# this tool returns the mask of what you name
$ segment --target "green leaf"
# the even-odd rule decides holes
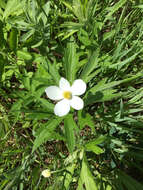
[[[142,76],[142,72],[140,72],[135,75],[129,78],[117,81],[115,81],[105,84],[106,80],[105,82],[105,79],[100,82],[92,88],[86,93],[89,93],[90,92],[94,94],[94,93],[98,91],[102,91],[107,89],[112,88],[121,84],[129,82],[138,78]]]
[[[31,87],[31,82],[29,81],[31,81],[29,77],[28,76],[24,76],[22,79],[23,84],[25,88],[29,91],[30,91]]]
[[[105,152],[104,151],[104,150],[99,147],[95,145],[94,146],[94,142],[89,142],[91,143],[87,143],[85,146],[85,150],[87,151],[91,151],[98,155]]]
[[[27,109],[28,114],[26,115],[28,119],[29,118],[33,120],[36,120],[34,119],[39,120],[43,120],[43,119],[47,120],[47,118],[51,117],[51,113],[50,115],[49,112],[43,112],[42,110],[38,111],[36,110],[34,113],[34,109],[31,113],[29,109],[29,112]]]
[[[50,74],[53,78],[57,85],[59,85],[59,81],[61,77],[60,76],[58,70],[56,66],[56,62],[55,61],[52,65],[49,60],[47,60],[48,68]]]
[[[113,37],[116,31],[114,30],[112,30],[109,32],[104,33],[103,37],[103,41],[107,40],[108,39]]]
[[[66,2],[63,0],[60,2],[62,3],[71,11],[73,11],[73,9],[71,5],[67,2]]]
[[[4,39],[3,27],[3,23],[0,19],[0,47],[1,49],[4,45],[5,40]]]
[[[116,2],[114,6],[108,8],[109,12],[106,17],[105,22],[104,20],[104,24],[107,20],[108,19],[120,8],[125,4],[127,0],[121,0],[117,2],[117,4]]]
[[[58,125],[60,124],[63,119],[64,118],[57,118],[50,120],[42,129],[38,135],[37,136],[34,142],[32,152],[33,152],[43,143],[48,140],[57,139],[62,139],[63,141],[63,139],[58,133],[54,132],[54,131],[57,126]]]
[[[89,46],[91,43],[91,41],[90,40],[87,32],[81,28],[79,32],[78,33],[78,38],[85,46]]]
[[[14,186],[20,182],[20,177],[22,173],[23,168],[21,167],[23,166],[11,169],[11,171],[7,173],[5,173],[6,179],[8,179],[6,185],[3,190],[9,190],[13,188]]]
[[[105,151],[103,150],[99,147],[95,145],[100,144],[105,141],[106,137],[107,136],[100,136],[96,139],[91,141],[86,144],[85,143],[85,147],[86,151],[91,151],[98,155],[99,154],[103,153]]]
[[[98,63],[99,49],[97,49],[90,57],[88,63],[84,65],[84,67],[80,76],[80,78],[84,80],[85,82],[89,82],[87,80],[88,75],[95,69],[98,67]]]
[[[118,172],[119,177],[118,177],[121,183],[125,185],[123,186],[125,186],[127,190],[138,190],[141,189],[139,190],[143,189],[143,185],[137,181],[135,180],[131,177],[125,173],[121,171]]]
[[[139,88],[141,89],[136,90],[136,94],[134,94],[133,98],[130,99],[128,103],[131,104],[135,103],[140,100],[143,96],[143,88]]]
[[[72,37],[71,36],[70,42],[67,43],[67,48],[65,50],[63,62],[64,62],[64,66],[66,74],[66,79],[70,82],[72,83],[75,79],[76,69],[78,62],[78,57],[76,53],[76,46],[75,42],[74,42]]]
[[[100,136],[94,140],[89,143],[92,143],[93,145],[97,145],[103,143],[107,138],[108,137],[102,135]]]
[[[1,116],[0,121],[0,139],[4,138],[5,136],[6,138],[7,133],[8,133],[11,126],[10,125],[8,119],[6,115],[2,115],[4,116]]]
[[[88,94],[85,100],[85,105],[94,104],[92,103],[101,102],[110,101],[115,98],[121,97],[123,94],[122,92],[116,93],[116,90],[108,89],[103,91],[98,91],[94,94],[90,93]]]
[[[70,164],[67,168],[66,166],[66,169],[64,181],[64,186],[66,190],[69,190],[69,186],[73,179],[74,169],[75,171],[76,165],[74,162],[71,166]]]
[[[77,190],[82,190],[83,186],[83,184],[85,184],[86,190],[98,190],[98,188],[94,180],[94,178],[88,166],[88,165],[85,155],[84,156],[82,163],[82,167],[80,177],[78,182],[78,186]]]
[[[95,125],[94,121],[92,117],[89,113],[85,113],[82,109],[82,111],[78,111],[78,123],[80,127],[80,129],[83,129],[86,125],[90,127],[91,127],[92,131],[95,132]]]
[[[64,22],[61,26],[61,28],[65,28],[66,27],[68,32],[72,32],[75,31],[75,32],[80,30],[80,28],[84,26],[82,23],[68,22]],[[64,34],[61,33],[57,36],[60,36]]]
[[[6,18],[10,15],[18,15],[22,13],[23,11],[24,1],[16,0],[8,0],[8,2],[7,2],[3,16],[3,18]]]
[[[80,150],[77,150],[72,153],[70,154],[69,155],[64,161],[64,164],[67,165],[74,163],[77,159],[79,151]]]
[[[18,50],[17,53],[17,57],[20,59],[27,61],[31,61],[33,59],[32,55],[28,52],[23,50]]]
[[[73,10],[73,11],[75,15],[79,20],[82,24],[85,20],[84,10],[82,2],[79,0],[73,0],[73,6],[72,4]]]
[[[41,98],[37,98],[37,100],[43,105],[41,106],[47,109],[45,110],[51,113],[53,113],[54,109],[54,104],[48,102],[48,100]]]
[[[135,61],[135,59],[139,54],[143,52],[143,48],[140,48],[142,49],[130,57],[124,60],[125,61],[120,61],[117,63],[111,65],[108,67],[113,69],[114,68],[119,70],[125,65],[131,63],[134,59]]]
[[[4,70],[4,65],[5,61],[3,56],[0,54],[0,83],[1,81]]]
[[[72,31],[67,34],[64,34],[63,32],[64,38],[63,36],[62,41],[68,38],[78,31],[79,30],[75,30],[73,29]]]
[[[143,5],[141,4],[133,7],[135,8],[139,8],[143,9]]]
[[[9,42],[9,46],[12,51],[16,52],[18,40],[18,32],[16,28],[12,28],[10,33]]]
[[[101,72],[101,68],[98,69],[90,74],[86,77],[86,82],[88,82],[92,79],[96,77],[95,76],[99,74]]]
[[[0,7],[4,9],[5,9],[6,3],[5,4],[4,0],[0,0]]]
[[[74,131],[75,127],[74,127],[76,124],[74,120],[73,121],[73,117],[70,113],[64,120],[64,124],[65,134],[67,144],[69,152],[72,153],[74,149],[75,145],[75,136]]]

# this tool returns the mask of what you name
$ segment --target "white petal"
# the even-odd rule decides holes
[[[83,100],[79,97],[77,96],[73,96],[73,97],[70,101],[70,103],[71,107],[75,109],[75,110],[79,110],[83,108],[84,104]]]
[[[70,84],[66,79],[62,77],[60,80],[59,85],[60,89],[64,90],[65,91],[70,91],[71,87],[70,89]]]
[[[58,100],[63,99],[63,97],[62,92],[60,88],[56,86],[51,86],[47,88],[46,87],[45,91],[48,97],[49,98],[53,100]]]
[[[83,80],[79,79],[78,79],[74,81],[72,86],[71,89],[73,95],[80,95],[84,94],[84,93],[86,90],[86,84]]]
[[[67,114],[68,114],[69,110],[70,112],[70,107],[69,100],[64,100],[66,99],[62,100],[55,105],[54,110],[55,115],[62,117],[63,116]]]

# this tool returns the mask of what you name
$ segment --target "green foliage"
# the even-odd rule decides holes
[[[48,140],[52,140],[53,138],[56,139],[61,140],[64,138],[60,137],[60,135],[58,133],[54,132],[54,131],[57,126],[62,120],[63,119],[56,119],[54,120],[54,119],[45,124],[39,129],[38,128],[38,132],[36,132],[36,138],[34,142],[33,148],[33,152],[34,151],[44,142]]]
[[[76,124],[73,119],[73,117],[74,116],[71,115],[67,116],[64,120],[65,133],[66,141],[68,146],[69,152],[70,152],[72,153],[74,149],[75,145],[75,140],[74,129],[76,128]]]
[[[72,83],[74,81],[76,72],[76,68],[78,63],[78,57],[76,53],[76,45],[74,41],[73,42],[73,37],[72,39],[71,37],[70,42],[67,43],[67,48],[65,50],[64,60],[62,61],[64,61],[64,65],[66,74],[66,78]]]
[[[98,68],[98,58],[99,50],[96,50],[90,57],[88,62],[84,67],[81,74],[80,78],[81,78],[87,82],[88,82],[88,77],[91,72],[95,69]]]
[[[82,165],[80,177],[78,182],[78,186],[77,190],[79,190],[83,189],[83,184],[85,184],[86,189],[89,190],[96,190],[98,189],[96,184],[94,180],[94,178],[88,166],[88,165],[85,155],[84,158],[82,162]]]
[[[16,52],[17,46],[17,33],[18,35],[17,29],[13,28],[12,28],[10,33],[9,42],[9,46],[12,51]]]
[[[142,163],[143,155],[142,141],[143,135],[142,129],[143,123],[142,119],[143,103],[143,67],[142,63],[143,57],[143,50],[142,46],[143,38],[142,1],[124,0],[115,1],[111,0],[100,1],[90,0],[51,1],[41,0],[0,0],[0,142],[0,190],[22,190],[26,189],[41,190],[45,189],[52,190],[56,189],[60,190],[120,190],[122,189],[133,190],[143,189],[142,177],[143,173]],[[87,85],[86,93],[81,97],[84,102],[84,109],[77,111],[71,109],[69,114],[63,117],[57,117],[54,113],[54,107],[57,101],[52,101],[46,96],[45,89],[49,86],[58,86],[61,77],[66,78],[72,86],[73,80],[80,79],[85,81]],[[51,175],[48,179],[43,177],[40,173],[47,168],[51,171]]]
[[[104,136],[100,136],[102,137],[98,137],[96,140],[92,140],[92,141],[87,143],[85,146],[86,151],[91,151],[98,155],[99,154],[103,153],[104,151],[99,147],[95,145],[100,144],[105,140],[106,137]]]

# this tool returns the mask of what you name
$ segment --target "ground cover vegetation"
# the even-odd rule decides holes
[[[137,0],[18,0],[0,0],[0,190],[55,190],[143,190],[143,115],[143,21],[143,0]],[[84,102],[84,109],[77,111],[72,108],[67,115],[61,117],[54,115],[54,107],[56,102],[51,100],[46,96],[45,89],[50,86],[54,85],[59,86],[59,82],[62,77],[66,79],[72,84],[76,79],[81,79],[86,83],[87,87],[86,91],[81,97]],[[47,178],[42,175],[42,171],[48,169]]]

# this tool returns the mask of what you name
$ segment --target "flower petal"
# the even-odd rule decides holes
[[[77,96],[73,96],[73,97],[70,101],[70,103],[71,107],[75,109],[75,110],[79,110],[83,108],[84,104],[83,100],[79,97]]]
[[[73,95],[82,95],[86,90],[86,84],[83,80],[79,79],[78,79],[74,81],[72,86],[71,89]]]
[[[59,85],[60,89],[65,90],[63,91],[67,90],[65,91],[70,91],[71,87],[70,89],[70,84],[66,79],[62,77],[60,80]]]
[[[63,97],[62,92],[60,88],[56,86],[49,86],[51,87],[47,87],[45,90],[46,93],[48,97],[49,98],[53,100],[58,100],[63,99]]]
[[[55,105],[54,110],[55,115],[62,117],[63,116],[67,114],[68,114],[69,110],[70,112],[70,107],[69,100],[64,100],[66,99],[62,100]]]

